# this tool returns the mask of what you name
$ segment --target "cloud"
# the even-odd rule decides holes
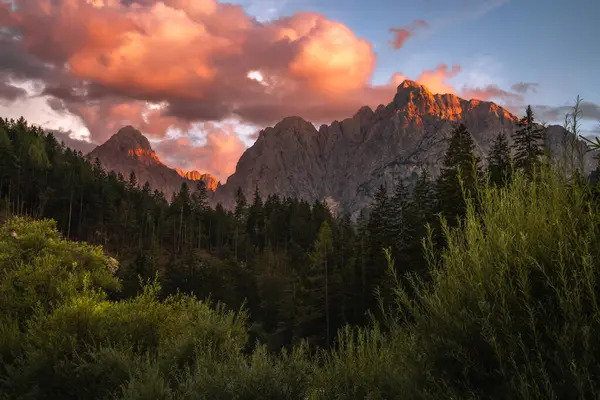
[[[556,107],[541,105],[532,106],[533,111],[535,112],[539,120],[546,121],[560,122],[564,121],[565,115],[573,112],[573,105],[560,106]],[[595,121],[600,121],[600,105],[587,101],[582,101],[580,104],[581,116],[582,120]]]
[[[390,102],[403,75],[397,72],[387,84],[374,86],[370,83],[377,58],[371,43],[355,35],[347,26],[316,13],[304,12],[259,22],[240,6],[206,0],[14,0],[15,10],[0,5],[0,72],[19,82],[33,82],[40,89],[29,99],[36,104],[43,103],[48,122],[63,117],[70,122],[61,126],[69,138],[84,134],[74,122],[82,123],[89,131],[91,142],[102,143],[124,125],[134,125],[143,132],[161,141],[153,146],[166,163],[184,169],[207,171],[222,178],[232,173],[245,145],[233,125],[215,123],[232,118],[255,128],[271,125],[287,116],[300,116],[318,124],[349,117],[365,104],[373,107]],[[415,79],[435,93],[458,93],[451,80],[461,72],[461,66],[441,64],[423,72]],[[416,30],[428,26],[424,21],[416,21],[407,28],[393,28],[397,47]],[[20,95],[4,84],[0,89],[10,100]],[[205,144],[195,143],[191,137],[198,128],[202,133]],[[168,137],[167,132],[179,131],[182,136],[174,139]],[[25,108],[22,101],[15,101],[14,106]],[[484,87],[477,95],[489,95]]]
[[[532,92],[536,92],[539,85],[538,83],[524,82],[520,82],[512,85],[511,88],[514,91],[519,93],[524,94],[530,91]]]
[[[5,102],[8,104],[13,102],[19,99],[21,99],[27,96],[27,92],[25,89],[15,86],[11,84],[0,74],[0,102]]]
[[[468,99],[475,98],[479,100],[483,100],[498,99],[502,100],[508,103],[516,104],[522,104],[524,97],[520,94],[511,92],[501,89],[495,85],[489,85],[479,88],[472,88],[466,87],[460,92],[464,97]]]
[[[411,25],[399,28],[391,28],[388,30],[394,34],[394,38],[391,42],[393,49],[397,50],[403,47],[404,43],[411,37],[414,36],[416,30],[420,28],[424,28],[428,26],[427,22],[423,20],[415,20]]]
[[[46,131],[53,134],[59,142],[63,142],[66,146],[77,151],[80,151],[84,154],[86,154],[93,150],[96,146],[96,145],[90,142],[84,140],[80,140],[72,137],[73,133],[70,131],[66,131],[58,129],[47,129]]]
[[[462,69],[460,65],[454,65],[450,68],[445,64],[440,64],[432,69],[423,71],[416,80],[419,84],[426,86],[432,93],[444,94],[446,93],[453,94],[457,94],[456,89],[450,84],[447,81],[459,74]],[[391,85],[396,86],[398,85],[408,78],[404,75],[400,73],[394,73],[390,81]]]
[[[298,114],[344,98],[368,87],[375,64],[375,55],[369,42],[356,37],[348,27],[316,13],[299,13],[267,23],[259,23],[240,7],[211,1],[166,0],[162,2],[143,0],[122,2],[115,0],[15,0],[19,9],[2,18],[3,24],[18,32],[17,36],[3,37],[0,46],[2,55],[1,68],[21,74],[21,78],[40,80],[50,85],[44,93],[63,101],[65,110],[90,121],[100,119],[91,116],[83,105],[90,101],[109,103],[128,101],[146,103],[164,102],[155,130],[160,130],[169,121],[182,120],[188,122],[219,120],[236,115],[251,115],[252,121],[263,124],[272,123],[289,114]],[[90,131],[94,138],[103,138],[112,127],[91,124]],[[258,71],[264,78],[264,85],[248,78],[248,71]],[[270,108],[277,111],[268,115],[257,110]],[[108,106],[94,106],[109,116]],[[135,109],[142,113],[144,108],[136,104]]]
[[[188,137],[181,137],[162,141],[154,146],[157,154],[166,165],[175,165],[185,170],[196,170],[209,172],[223,182],[234,172],[239,158],[246,147],[237,134],[233,124],[226,124],[222,126],[212,123],[204,123],[194,129],[200,130],[204,143],[196,144]]]

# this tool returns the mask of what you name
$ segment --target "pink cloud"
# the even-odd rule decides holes
[[[415,20],[411,25],[399,28],[391,28],[388,30],[394,34],[394,38],[391,42],[393,49],[398,50],[403,47],[405,42],[410,38],[414,36],[416,30],[427,27],[428,25],[426,21],[422,20]]]
[[[440,64],[433,69],[423,71],[415,80],[418,83],[425,86],[433,93],[443,94],[448,93],[453,94],[457,94],[456,90],[452,85],[447,82],[447,80],[452,78],[459,74],[461,70],[461,66],[457,65],[453,65],[450,70],[446,64]],[[394,73],[390,81],[391,85],[396,86],[398,85],[408,78],[402,73]]]
[[[196,145],[187,137],[163,140],[155,146],[156,154],[168,165],[176,165],[183,170],[196,170],[210,173],[223,182],[234,172],[239,158],[244,151],[246,147],[237,134],[233,125],[227,125],[220,127],[211,123],[205,123],[200,127],[206,138],[206,143],[202,145]]]
[[[219,127],[208,122],[237,116],[241,121],[262,127],[273,124],[287,116],[297,115],[316,123],[328,123],[351,116],[363,105],[375,106],[391,102],[397,85],[407,77],[395,73],[389,84],[377,86],[370,84],[377,57],[371,43],[357,36],[346,26],[316,13],[302,12],[266,23],[259,23],[239,6],[208,0],[130,0],[126,2],[121,0],[14,0],[17,12],[0,3],[0,26],[18,30],[21,39],[0,41],[0,56],[11,73],[21,78],[44,82],[53,110],[74,115],[84,122],[96,143],[101,143],[125,125],[133,125],[145,133],[161,139],[171,127],[188,134],[194,124],[201,123],[206,136],[206,146],[196,146],[188,138],[160,142],[156,150],[165,161],[181,168],[207,171],[223,178],[232,172],[244,146],[231,126]],[[457,93],[449,81],[460,72],[460,66],[440,65],[424,72],[415,79],[435,93]],[[390,29],[396,34],[394,45],[397,49],[417,30],[427,26],[427,22],[417,20],[410,27]],[[489,96],[488,92],[472,90],[474,96]],[[250,71],[262,79],[249,79]]]

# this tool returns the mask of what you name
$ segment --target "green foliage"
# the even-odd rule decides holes
[[[264,202],[257,190],[250,206],[238,190],[236,212],[206,207],[202,186],[192,192],[185,183],[170,204],[161,193],[129,186],[121,175],[109,173],[22,121],[0,124],[0,151],[14,155],[14,162],[4,163],[0,194],[10,213],[57,216],[57,221],[15,217],[0,225],[0,399],[393,399],[524,399],[597,398],[600,392],[599,289],[600,196],[586,184],[540,161],[534,181],[524,165],[509,180],[481,182],[472,140],[463,125],[454,130],[441,177],[435,186],[425,171],[418,179],[411,196],[401,184],[390,199],[384,186],[377,192],[371,213],[361,212],[354,227],[348,216],[333,217],[325,204],[268,196]],[[498,137],[495,161],[506,161],[506,147]],[[101,247],[65,239],[64,234],[106,245]],[[380,287],[383,296],[377,316],[373,293]],[[105,249],[121,260],[121,265],[104,253]],[[365,325],[367,312],[373,317],[372,324]]]
[[[142,292],[130,300],[110,301],[104,288],[117,288],[118,282],[114,277],[114,260],[102,255],[102,249],[64,240],[57,232],[53,221],[37,221],[15,218],[2,225],[0,236],[3,274],[0,283],[2,298],[0,309],[2,339],[0,353],[3,366],[0,370],[0,391],[4,398],[14,399],[196,398],[250,398],[293,399],[302,397],[311,368],[305,345],[275,357],[269,354],[264,346],[260,346],[246,356],[247,334],[245,311],[234,313],[186,295],[170,296],[161,301],[158,296],[161,286],[155,281],[144,284]],[[27,274],[35,275],[25,282],[21,280]]]
[[[117,266],[116,260],[104,256],[100,247],[64,240],[58,232],[54,221],[48,220],[33,221],[27,218],[17,217],[8,221],[0,227],[0,269],[1,273],[0,286],[0,318],[6,319],[27,317],[39,308],[45,311],[69,301],[77,293],[82,290],[118,290],[119,283],[114,276]]]

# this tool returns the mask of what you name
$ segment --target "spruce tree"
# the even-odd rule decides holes
[[[127,186],[129,190],[135,190],[137,187],[138,185],[138,181],[135,172],[132,170],[130,174],[129,179]]]
[[[243,227],[246,222],[247,214],[247,201],[245,196],[241,187],[238,187],[235,194],[235,201],[236,203],[234,211],[234,222],[235,226],[234,231],[234,255],[237,261],[239,248],[243,231]]]
[[[16,159],[10,138],[4,129],[0,127],[0,200],[3,196],[3,189],[7,184],[16,166]],[[6,190],[7,194],[10,190]]]
[[[413,271],[417,269],[422,270],[426,269],[425,261],[423,255],[422,241],[427,233],[426,226],[429,224],[431,228],[437,228],[439,221],[434,214],[436,210],[436,197],[435,186],[428,171],[425,169],[419,176],[416,182],[412,195],[411,211],[408,215],[409,223],[413,227],[413,231],[409,238],[409,242],[407,252],[407,256]]]
[[[492,184],[500,186],[504,186],[510,181],[511,162],[510,148],[505,134],[500,132],[492,144],[488,158],[488,173]]]
[[[196,189],[192,196],[192,205],[196,221],[196,225],[198,229],[197,240],[197,247],[200,248],[202,247],[202,239],[203,221],[205,212],[208,206],[207,201],[208,194],[207,191],[206,183],[203,179],[196,182]]]
[[[316,241],[315,240],[314,250],[309,256],[310,262],[318,272],[320,268],[322,272],[316,274],[318,278],[320,275],[323,279],[322,283],[324,287],[318,288],[314,288],[318,291],[322,291],[324,296],[324,306],[326,321],[325,320],[326,342],[328,344],[331,338],[330,333],[330,320],[329,297],[329,273],[331,266],[328,262],[331,257],[333,248],[332,235],[331,227],[327,221],[324,221],[320,227]],[[310,279],[316,277],[308,277]]]
[[[411,231],[410,222],[408,216],[410,209],[410,205],[408,189],[402,180],[399,180],[397,184],[393,195],[389,201],[388,221],[385,222],[388,226],[387,230],[394,250],[394,257],[398,263],[401,263],[400,257],[400,253],[405,250],[407,243],[407,238]]]
[[[392,245],[392,241],[389,234],[390,210],[390,200],[388,196],[386,187],[382,184],[375,194],[373,207],[369,216],[368,227],[368,243],[367,268],[365,272],[367,288],[367,304],[371,304],[367,308],[375,305],[374,302],[373,291],[377,288],[382,286],[387,268],[387,264],[384,253],[384,249]]]
[[[463,194],[464,189],[466,197],[473,197],[475,194],[476,186],[480,178],[480,171],[479,160],[474,153],[475,146],[472,138],[465,125],[461,124],[453,130],[449,146],[445,155],[440,175],[437,182],[437,201],[438,211],[442,213],[448,220],[451,225],[455,225],[457,219],[465,214],[466,210],[466,203]]]
[[[513,136],[513,142],[515,167],[524,171],[530,177],[532,177],[534,169],[539,168],[541,161],[540,159],[544,154],[545,129],[535,121],[534,114],[530,106],[527,106],[526,114],[517,124],[517,128]]]

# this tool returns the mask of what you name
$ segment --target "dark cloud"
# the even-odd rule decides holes
[[[77,151],[81,151],[84,155],[90,152],[97,146],[95,144],[85,141],[74,138],[71,137],[72,133],[71,131],[58,130],[50,129],[46,129],[46,132],[51,133],[56,137],[59,142],[63,142],[68,147]]]
[[[573,106],[571,105],[554,107],[542,105],[535,106],[531,106],[536,114],[538,119],[544,121],[563,121],[566,114],[571,114],[573,111]],[[589,120],[600,121],[600,105],[587,101],[583,101],[580,103],[581,117],[584,120]]]
[[[489,85],[479,88],[470,88],[466,87],[461,91],[462,95],[469,99],[472,98],[483,100],[497,99],[502,100],[506,103],[512,105],[521,104],[524,100],[522,95],[504,90],[500,88],[495,85]]]
[[[19,99],[21,99],[27,96],[27,91],[22,88],[14,86],[9,83],[0,76],[0,102],[5,101],[9,103],[13,102]]]
[[[512,85],[511,88],[514,91],[518,93],[524,94],[530,91],[532,92],[536,92],[539,85],[538,83],[526,82],[520,82]]]

